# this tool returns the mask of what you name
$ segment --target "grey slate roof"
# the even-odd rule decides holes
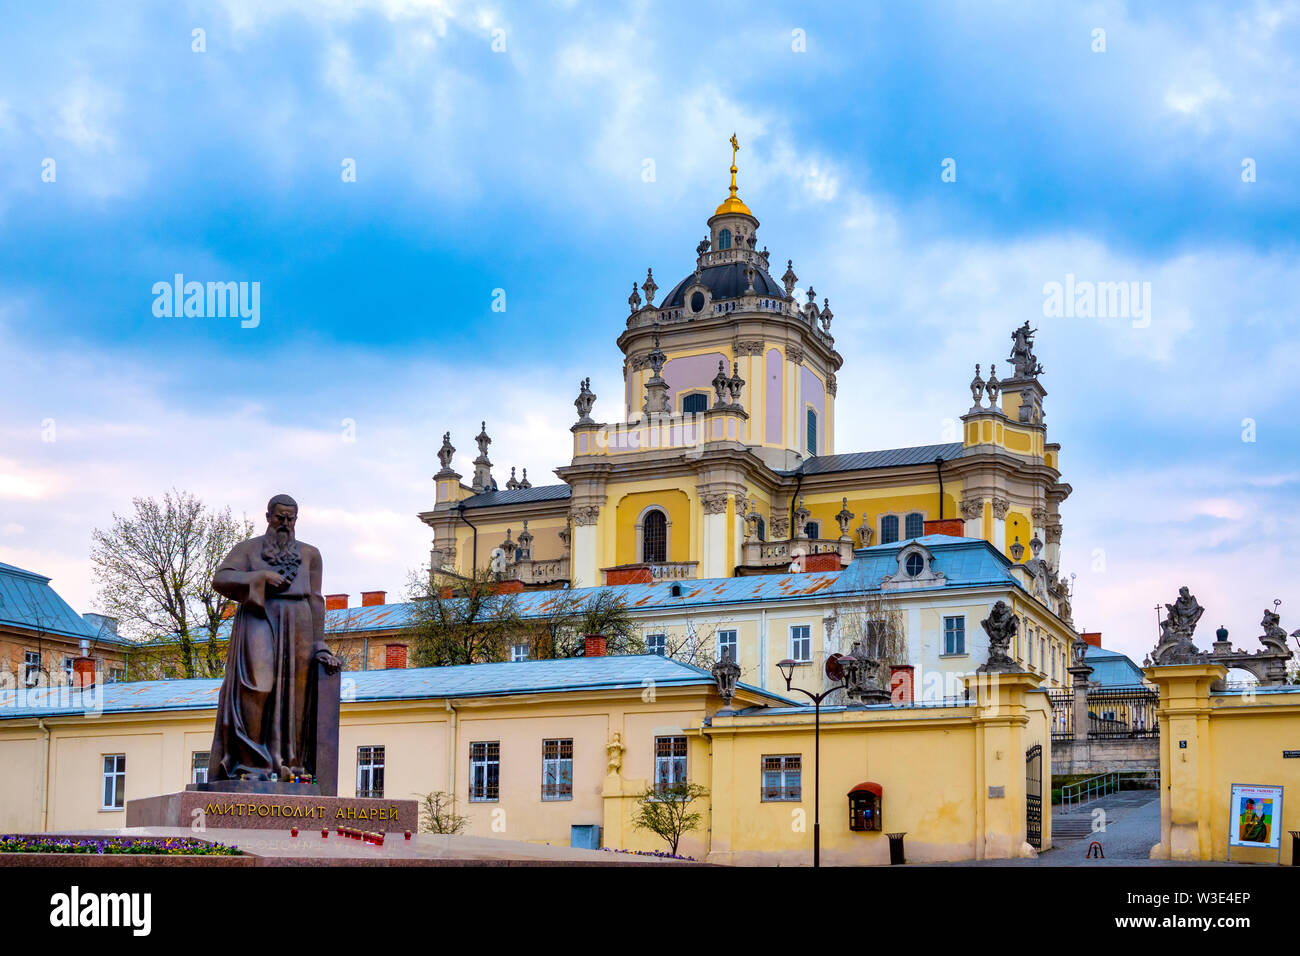
[[[799,468],[787,473],[808,475],[912,465],[932,464],[937,457],[946,461],[959,457],[964,449],[961,442],[948,443],[824,456],[815,456],[803,462]]]
[[[587,690],[642,689],[650,682],[659,687],[703,686],[715,683],[708,671],[656,655],[596,657],[480,664],[435,668],[348,671],[343,673],[342,692],[345,701],[413,700],[502,696]],[[69,692],[66,687],[0,691],[0,720],[97,712],[112,713],[214,709],[221,681],[213,678],[112,683],[99,686],[96,693]],[[738,685],[745,690],[778,706],[792,706],[794,701],[746,684]]]
[[[7,624],[76,639],[87,638],[93,640],[118,644],[126,642],[114,635],[105,633],[82,618],[50,585],[50,578],[0,561],[0,624]]]
[[[739,297],[744,294],[748,284],[747,263],[736,262],[706,268],[701,271],[699,282],[709,288],[715,301]],[[784,288],[776,283],[762,266],[755,266],[754,287],[757,294],[783,300],[787,297]],[[662,308],[671,308],[684,305],[685,290],[696,282],[696,275],[692,273],[674,286],[660,303]]]
[[[516,489],[501,489],[481,493],[465,499],[462,503],[466,509],[507,505],[516,505],[535,502],[567,499],[571,497],[571,487],[566,484],[558,484]]]
[[[1131,686],[1143,683],[1144,677],[1140,667],[1124,654],[1120,652],[1088,645],[1085,656],[1085,662],[1094,669],[1088,680],[1107,686]]]

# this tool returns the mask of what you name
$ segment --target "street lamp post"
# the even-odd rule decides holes
[[[815,736],[814,785],[814,851],[813,864],[815,868],[820,868],[820,706],[822,701],[832,693],[847,686],[845,683],[838,683],[819,694],[800,688],[792,688],[791,683],[796,662],[790,659],[784,659],[777,665],[785,680],[787,691],[796,690],[811,698],[815,707]]]

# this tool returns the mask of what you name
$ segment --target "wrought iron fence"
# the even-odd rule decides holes
[[[1156,737],[1159,733],[1158,714],[1159,692],[1144,685],[1129,685],[1094,688],[1087,691],[1088,736],[1095,738],[1131,738]],[[1072,690],[1054,690],[1048,692],[1052,709],[1052,736],[1054,740],[1070,740],[1075,738],[1077,729],[1074,725],[1074,698]]]

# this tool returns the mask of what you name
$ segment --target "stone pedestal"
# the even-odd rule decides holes
[[[208,828],[276,829],[335,827],[339,825],[374,831],[418,831],[418,805],[416,801],[324,796],[312,792],[314,785],[240,781],[222,783],[222,790],[205,789],[208,785],[191,785],[202,788],[127,801],[127,827],[174,827],[197,828],[199,824]],[[223,788],[231,784],[241,784],[245,788],[234,791]]]

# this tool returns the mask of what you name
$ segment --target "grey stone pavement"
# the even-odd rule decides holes
[[[1039,854],[1036,859],[990,860],[923,865],[949,866],[1041,866],[1053,867],[1156,866],[1211,866],[1248,865],[1208,861],[1177,862],[1149,859],[1150,848],[1160,840],[1160,792],[1154,789],[1121,792],[1094,800],[1065,812],[1057,806],[1052,807],[1053,847]],[[1095,810],[1105,811],[1105,830],[1090,833]],[[1093,839],[1101,843],[1104,858],[1087,859],[1088,848]],[[1065,832],[1057,836],[1058,828]]]

